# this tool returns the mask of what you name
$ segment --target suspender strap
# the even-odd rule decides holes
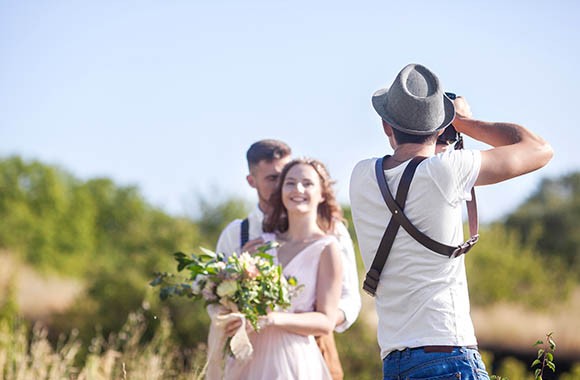
[[[468,218],[469,227],[471,239],[476,239],[475,241],[476,243],[479,236],[478,232],[479,226],[479,222],[477,208],[476,196],[475,192],[475,188],[471,188],[471,200],[466,202]]]
[[[395,238],[401,224],[392,216],[379,245],[374,259],[363,283],[363,288],[369,295],[374,296],[378,285],[381,273],[386,262]],[[401,181],[397,190],[397,203],[404,206],[412,178],[418,165],[426,157],[416,157],[408,164],[403,173]],[[381,179],[386,183],[384,175],[383,163],[384,159],[382,158],[376,161],[375,171],[382,193],[382,186],[380,183]]]
[[[417,229],[409,220],[404,213],[402,208],[393,198],[389,190],[383,175],[379,180],[379,184],[383,197],[397,222],[417,241],[427,248],[437,253],[453,258],[468,252],[479,239],[479,235],[475,234],[470,237],[466,242],[457,246],[451,246],[435,241]]]
[[[384,172],[385,159],[390,156],[386,156],[376,161],[375,172],[381,193],[392,214],[391,219],[384,234],[370,269],[363,284],[363,289],[372,296],[374,296],[382,272],[400,225],[417,241],[427,248],[435,252],[452,258],[468,252],[477,242],[479,238],[478,231],[478,223],[476,202],[474,189],[471,190],[472,200],[467,203],[470,233],[470,239],[458,246],[449,246],[435,241],[417,229],[408,219],[403,211],[409,187],[417,166],[426,157],[416,157],[408,164],[403,173],[401,181],[397,190],[396,201],[392,196],[385,179]]]
[[[250,219],[246,218],[242,221],[241,225],[240,242],[240,246],[241,248],[248,242],[249,238],[249,220]]]
[[[471,190],[471,200],[466,202],[468,217],[469,228],[472,239],[476,236],[478,236],[478,231],[479,225],[478,218],[476,197],[474,187]],[[462,136],[458,132],[457,137],[457,141],[454,147],[455,150],[459,150],[464,149],[464,141]]]

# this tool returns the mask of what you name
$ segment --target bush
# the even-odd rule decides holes
[[[529,247],[521,245],[519,239],[516,234],[506,232],[502,226],[497,224],[481,231],[481,237],[479,243],[466,255],[466,267],[470,292],[470,297],[473,304],[480,305],[487,305],[501,301],[514,301],[531,307],[544,308],[550,305],[553,301],[566,299],[574,285],[574,277],[566,274],[557,261],[539,255]]]

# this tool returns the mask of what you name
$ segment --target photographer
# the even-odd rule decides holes
[[[372,97],[373,106],[382,119],[383,128],[394,153],[381,159],[372,158],[359,162],[353,170],[350,183],[350,197],[353,219],[365,268],[368,272],[364,287],[371,295],[375,295],[378,318],[378,340],[380,345],[384,379],[413,378],[440,378],[489,379],[478,350],[471,316],[464,262],[466,252],[477,240],[477,235],[463,245],[462,211],[463,201],[470,200],[472,187],[496,183],[539,169],[548,163],[553,154],[550,145],[540,137],[517,124],[484,122],[473,119],[467,103],[461,96],[452,101],[444,92],[437,76],[424,66],[411,64],[403,68],[390,87],[376,92]],[[492,146],[489,150],[457,150],[436,148],[437,139],[452,122],[458,132]],[[387,205],[389,190],[396,199],[396,206]],[[433,244],[452,249],[446,254],[434,249]],[[415,235],[425,235],[431,243],[420,242]],[[384,257],[386,261],[377,271],[378,257]],[[421,232],[414,235],[410,233],[413,229]]]

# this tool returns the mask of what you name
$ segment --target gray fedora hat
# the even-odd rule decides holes
[[[436,75],[427,68],[418,64],[409,64],[400,71],[390,88],[386,88],[376,91],[372,97],[372,105],[381,118],[394,128],[403,132],[416,135],[426,135],[448,126],[453,120],[455,113],[453,102],[445,95],[439,80]]]

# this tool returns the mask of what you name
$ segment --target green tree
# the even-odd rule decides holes
[[[564,270],[555,263],[551,263],[543,256],[539,254],[531,247],[522,245],[516,233],[510,233],[500,224],[495,224],[480,230],[481,237],[479,243],[466,255],[466,268],[468,275],[471,301],[475,304],[486,305],[501,301],[510,301],[527,304],[532,307],[546,307],[555,299],[560,300],[566,298],[572,288],[574,282],[570,275],[566,276]]]
[[[201,242],[207,247],[214,250],[220,233],[229,223],[235,219],[245,218],[249,211],[247,204],[242,200],[238,198],[231,198],[215,203],[201,197],[199,201],[200,216],[197,220],[201,235]]]
[[[511,215],[506,219],[506,226],[510,229],[518,232],[523,244],[532,245],[545,256],[562,259],[572,272],[580,275],[580,171],[554,179],[545,179],[534,193]]]
[[[68,210],[72,206],[68,197],[68,192],[75,182],[74,178],[58,168],[47,166],[35,161],[27,163],[17,156],[0,161],[0,215],[3,221],[0,225],[0,247],[8,248],[22,255],[29,261],[44,269],[54,267],[56,263],[54,260],[62,250],[59,238],[62,234],[61,223]]]
[[[8,282],[0,289],[0,293],[3,293],[3,297],[0,297],[0,324],[4,321],[9,321],[16,318],[18,315],[19,310],[18,305],[16,298],[16,278],[13,273]]]

